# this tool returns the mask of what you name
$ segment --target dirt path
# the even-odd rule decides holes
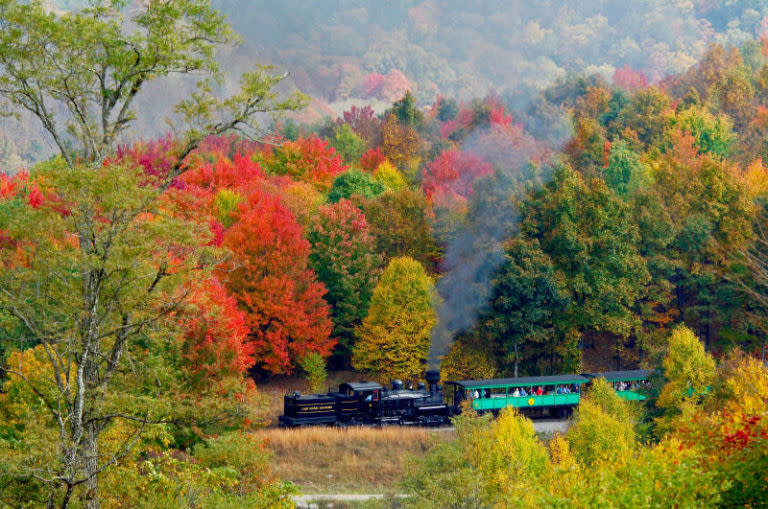
[[[565,433],[568,429],[571,423],[570,420],[553,420],[533,420],[534,429],[537,433],[541,433],[546,435],[550,435],[554,433]],[[455,427],[442,427],[438,428],[425,428],[431,431],[446,432],[454,431]]]
[[[565,433],[568,429],[571,423],[571,420],[534,420],[533,422],[534,428],[537,433],[552,434],[556,432]]]

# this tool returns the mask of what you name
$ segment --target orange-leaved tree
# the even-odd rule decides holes
[[[302,228],[280,198],[255,187],[238,205],[235,222],[224,234],[222,245],[230,250],[232,257],[218,267],[219,276],[247,314],[256,357],[260,366],[273,373],[290,373],[305,354],[314,351],[324,356],[329,355],[336,341],[330,337],[332,324],[329,315],[329,305],[322,299],[326,291],[309,266],[310,243],[302,237]]]
[[[221,283],[214,277],[192,285],[186,308],[177,318],[182,329],[183,353],[194,382],[206,384],[213,380],[219,380],[231,377],[240,377],[255,363],[254,346],[249,340],[250,329],[247,324],[248,317],[238,306],[237,300],[229,294]]]
[[[336,153],[336,149],[330,146],[328,142],[314,136],[309,138],[286,142],[268,153],[261,156],[263,165],[270,173],[278,175],[286,175],[296,180],[308,182],[316,186],[320,191],[327,191],[331,188],[334,178],[348,169],[341,156]]]

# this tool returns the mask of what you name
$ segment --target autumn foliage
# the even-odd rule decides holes
[[[358,326],[367,313],[373,290],[379,274],[380,257],[376,252],[375,240],[364,215],[360,210],[347,200],[342,200],[336,203],[322,206],[313,220],[308,236],[312,244],[311,263],[320,280],[326,285],[328,292],[325,297],[331,307],[334,326],[334,333],[339,339],[339,355],[348,357],[351,353],[354,327]]]
[[[458,150],[452,149],[443,152],[434,160],[428,164],[422,176],[422,186],[427,197],[440,204],[449,204],[459,199],[469,197],[473,191],[473,183],[478,179],[493,172],[491,165],[475,154]]]
[[[374,290],[368,315],[355,332],[359,340],[354,348],[352,363],[356,369],[377,375],[383,379],[389,378],[414,379],[420,378],[424,370],[429,347],[430,333],[436,319],[432,304],[435,298],[434,284],[419,263],[412,259],[403,257],[392,259]]]
[[[234,376],[241,376],[257,361],[254,357],[255,346],[249,339],[250,329],[247,322],[247,315],[238,307],[236,299],[227,293],[223,285],[216,278],[194,284],[190,291],[187,309],[179,315],[179,323],[183,332],[184,355],[194,379],[201,383],[206,383],[211,379],[222,379]]]
[[[291,372],[297,360],[307,352],[315,351],[327,357],[336,342],[330,337],[331,327],[328,304],[322,299],[326,291],[308,266],[310,245],[302,236],[302,228],[279,198],[255,188],[238,207],[237,220],[224,234],[223,245],[234,254],[234,259],[221,264],[219,275],[247,314],[256,356],[264,369],[274,373]]]
[[[330,188],[335,177],[348,169],[342,158],[337,154],[335,149],[326,141],[317,137],[294,141],[289,141],[263,155],[263,165],[271,173],[279,175],[285,175],[297,180],[311,183],[322,191],[326,191]]]

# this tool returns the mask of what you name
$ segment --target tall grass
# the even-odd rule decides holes
[[[421,428],[393,427],[379,428],[350,427],[346,428],[311,427],[295,429],[269,429],[258,432],[274,455],[271,465],[278,477],[299,484],[305,492],[334,493],[386,493],[396,491],[403,478],[405,465],[409,458],[422,455],[440,441],[452,439],[453,431],[436,432]]]

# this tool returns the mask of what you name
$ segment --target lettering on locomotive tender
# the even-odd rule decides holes
[[[300,411],[307,411],[328,410],[333,410],[334,406],[330,404],[328,405],[322,405],[308,406],[300,407]]]

